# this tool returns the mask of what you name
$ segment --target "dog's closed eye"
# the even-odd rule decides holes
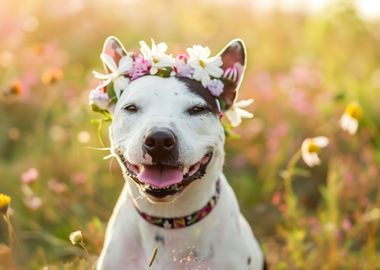
[[[209,106],[205,105],[201,104],[203,105],[197,105],[190,107],[187,111],[188,114],[192,116],[199,115],[211,112],[211,108]]]

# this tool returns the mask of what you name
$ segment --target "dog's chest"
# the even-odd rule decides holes
[[[228,201],[221,201],[219,204],[207,218],[198,223],[186,228],[176,229],[164,229],[150,225],[145,223],[141,224],[141,242],[146,255],[151,255],[155,247],[158,251],[153,264],[152,268],[157,270],[162,269],[168,270],[191,269],[234,269],[237,260],[245,263],[245,258],[249,251],[244,243],[244,238],[237,222],[238,217],[225,218],[226,216],[231,215],[233,211],[228,211],[234,206],[228,205]],[[232,268],[225,267],[231,265]]]

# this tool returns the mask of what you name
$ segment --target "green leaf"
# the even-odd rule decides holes
[[[112,103],[116,103],[117,102],[117,98],[114,88],[114,83],[110,83],[109,85],[108,83],[107,89],[107,93],[110,99],[111,104]]]
[[[222,123],[224,130],[224,131],[226,138],[239,139],[240,139],[240,135],[239,135],[236,133],[232,131],[232,126],[230,126],[230,125],[226,123]]]
[[[170,75],[173,69],[170,67],[163,67],[165,68],[160,68],[156,74],[157,76],[164,77],[170,77]]]

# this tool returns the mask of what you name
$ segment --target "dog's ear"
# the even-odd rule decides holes
[[[103,46],[102,53],[112,58],[114,62],[118,65],[120,60],[123,56],[127,55],[127,53],[123,46],[119,40],[119,39],[113,36],[109,36],[105,41]],[[103,62],[103,64],[104,68],[107,73],[111,72]]]
[[[123,56],[127,55],[127,53],[120,41],[116,37],[112,36],[109,36],[105,41],[103,47],[101,55],[101,58],[103,62],[103,66],[107,74],[112,72],[109,68],[105,63],[112,63],[107,65],[118,66],[119,66],[119,62]],[[113,88],[113,89],[117,98],[119,98],[121,94],[120,88],[116,87]]]
[[[224,103],[223,110],[228,110],[233,105],[237,98],[237,92],[239,87],[242,80],[245,69],[246,63],[246,51],[244,43],[241,39],[233,39],[218,55],[221,56],[223,64],[222,63],[222,68],[224,72],[223,76],[224,88],[223,92],[220,96],[220,98]]]

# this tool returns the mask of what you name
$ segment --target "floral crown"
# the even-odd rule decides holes
[[[93,110],[107,115],[112,121],[111,111],[124,90],[126,89],[130,82],[146,75],[154,75],[162,77],[185,77],[200,82],[210,93],[214,97],[220,117],[225,114],[230,121],[233,128],[241,123],[241,118],[249,118],[254,115],[242,109],[251,104],[254,100],[247,100],[235,102],[237,89],[240,83],[243,74],[245,61],[245,50],[242,41],[238,40],[232,41],[219,56],[210,57],[211,53],[210,48],[199,45],[195,45],[191,48],[187,48],[186,52],[175,57],[166,53],[167,49],[167,44],[163,42],[156,44],[152,38],[151,48],[144,41],[140,41],[140,53],[131,52],[127,52],[115,37],[109,37],[105,42],[100,58],[104,65],[106,73],[100,73],[93,70],[94,77],[101,80],[97,87],[90,92],[89,97],[89,103]]]

